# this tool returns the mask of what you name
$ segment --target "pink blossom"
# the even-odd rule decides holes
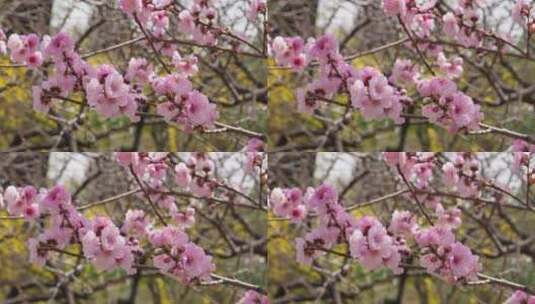
[[[217,116],[217,113],[215,109],[215,105],[210,103],[207,97],[203,94],[197,91],[192,91],[189,95],[187,100],[186,111],[188,119],[192,126],[203,126],[207,127],[213,125]]]
[[[385,160],[388,165],[393,166],[400,165],[404,163],[405,161],[405,153],[399,152],[384,152],[383,155]]]
[[[437,60],[437,62],[439,65],[441,71],[446,74],[447,77],[453,79],[457,78],[461,76],[463,72],[463,59],[460,57],[456,57],[450,60],[449,60],[445,57],[444,53],[439,53]]]
[[[418,92],[425,97],[431,96],[437,98],[444,96],[450,96],[457,92],[457,87],[455,83],[449,79],[444,77],[433,77],[433,78],[420,81],[417,85]]]
[[[440,258],[436,255],[432,253],[428,254],[427,254],[420,257],[420,265],[425,268],[427,272],[432,273],[436,273],[439,268],[443,265],[443,263]]]
[[[288,43],[287,45],[286,39],[280,36],[278,36],[273,39],[271,47],[272,51],[276,54],[275,55],[281,56],[281,55],[286,53],[286,52],[289,48]]]
[[[459,227],[461,225],[462,221],[460,216],[461,214],[461,210],[457,208],[454,207],[446,210],[440,206],[436,211],[438,217],[438,221],[437,224],[450,229],[455,229]]]
[[[512,145],[511,147],[513,152],[531,152],[535,152],[535,144],[530,144],[525,141],[519,139],[515,139],[517,140],[514,140]],[[517,155],[516,153],[514,154]]]
[[[245,151],[250,152],[262,152],[266,150],[265,143],[261,139],[257,138],[251,138],[247,143],[246,148],[245,146]]]
[[[183,212],[178,212],[173,214],[173,218],[178,227],[185,229],[189,228],[193,226],[195,222],[195,209],[190,207],[189,207]]]
[[[400,14],[398,15],[404,16],[406,12],[407,8],[406,7],[406,0],[383,0],[383,7],[386,14],[390,16],[394,16]]]
[[[195,24],[193,16],[192,16],[190,11],[186,10],[182,10],[179,14],[178,17],[179,21],[178,25],[180,30],[188,34],[193,34],[195,30]]]
[[[297,262],[302,264],[309,265],[312,263],[313,259],[317,257],[320,253],[312,247],[305,239],[301,238],[297,238],[295,241],[296,247],[296,258]]]
[[[187,57],[182,57],[176,50],[173,54],[173,63],[177,70],[186,77],[189,77],[195,75],[199,70],[197,63],[198,63],[198,60],[196,56],[191,55]]]
[[[200,197],[210,197],[212,194],[212,187],[210,182],[208,181],[203,180],[202,178],[198,177],[193,180],[190,184],[190,191],[194,194]]]
[[[307,90],[303,88],[299,88],[296,92],[296,95],[298,111],[306,113],[311,114],[319,107],[319,101],[314,98],[308,94]]]
[[[192,243],[189,243],[184,246],[184,251],[181,256],[181,261],[185,274],[183,278],[185,282],[190,282],[195,279],[208,279],[211,273],[215,270],[215,266],[212,262],[212,258],[206,254],[202,248]]]
[[[268,296],[260,294],[254,290],[250,290],[246,292],[245,293],[241,299],[239,300],[237,304],[270,304]]]
[[[338,195],[336,189],[330,185],[326,184],[323,184],[316,188],[314,193],[311,198],[307,201],[309,207],[318,210],[325,210],[327,204],[334,204],[338,202]]]
[[[308,58],[305,53],[305,44],[302,38],[297,36],[295,37],[281,37],[279,36],[272,40],[271,50],[276,61],[278,65],[283,66],[288,66],[292,68],[297,71],[302,71],[307,64]]]
[[[3,56],[7,54],[7,46],[6,41],[7,37],[3,30],[0,27],[0,55]]]
[[[141,11],[143,7],[142,0],[118,0],[120,8],[127,14],[132,14],[141,12]]]
[[[37,203],[33,203],[26,206],[23,212],[25,219],[29,221],[34,220],[39,217],[40,213],[39,206]]]
[[[109,250],[110,251],[114,249],[118,246],[122,246],[124,241],[121,237],[120,239],[120,234],[119,229],[113,225],[107,225],[101,232],[101,244],[103,249],[105,250]]]
[[[163,116],[163,118],[167,121],[172,121],[176,120],[179,116],[180,114],[180,110],[178,106],[173,102],[165,102],[157,105],[156,113],[159,115]]]
[[[26,61],[28,66],[35,69],[39,67],[43,64],[43,60],[42,53],[40,52],[33,52],[26,57]]]
[[[447,259],[451,268],[451,271],[454,277],[459,278],[469,278],[475,275],[479,269],[478,259],[477,256],[473,255],[470,249],[465,246],[459,242],[455,242],[451,247],[451,249]]]
[[[169,26],[169,18],[166,10],[158,10],[160,11],[156,11],[152,12],[151,16],[151,20],[153,25],[153,27],[152,31],[155,36],[159,36],[163,34],[167,29]]]
[[[460,178],[457,184],[457,190],[461,196],[466,197],[473,197],[478,195],[479,193],[479,189],[478,185],[466,177],[461,177],[463,178]]]
[[[50,56],[58,60],[65,54],[72,52],[74,48],[74,43],[70,36],[64,32],[60,32],[54,36],[48,44],[44,51],[47,56]]]
[[[87,231],[81,240],[84,254],[98,269],[105,270],[110,270],[116,267],[120,267],[124,269],[130,274],[135,273],[135,270],[132,265],[134,261],[134,253],[139,250],[137,246],[129,244],[125,238],[120,233],[118,228],[107,218],[97,217],[92,221],[92,230]]]
[[[145,214],[143,210],[128,210],[126,214],[124,223],[120,230],[126,233],[138,237],[143,236],[147,233],[149,222],[149,218]]]
[[[163,228],[152,230],[149,234],[149,240],[152,245],[156,247],[170,246],[173,247],[183,247],[188,241],[188,236],[182,230],[177,227],[173,226],[168,226]]]
[[[513,20],[522,25],[526,24],[525,23],[525,17],[529,17],[530,15],[530,11],[532,10],[531,5],[529,0],[517,0],[514,5],[512,11],[512,16]]]
[[[290,211],[290,219],[295,223],[301,222],[306,216],[307,213],[306,206],[302,204],[300,204],[296,206]]]
[[[535,296],[533,295],[529,295],[525,292],[522,290],[517,290],[503,303],[506,304],[535,304]]]
[[[177,185],[183,188],[187,188],[192,180],[191,173],[189,169],[186,165],[185,163],[180,163],[175,166],[175,181]]]
[[[4,198],[6,202],[7,206],[7,210],[10,215],[17,216],[23,214],[26,220],[32,220],[38,217],[40,213],[39,207],[37,203],[36,203],[40,198],[35,188],[31,186],[22,187],[18,189],[13,186],[8,186],[4,193]]]
[[[132,152],[116,152],[115,155],[116,155],[116,159],[119,164],[123,166],[129,166],[133,161],[136,155],[136,153]]]
[[[422,247],[433,246],[449,246],[455,241],[455,237],[452,232],[448,229],[444,227],[433,227],[429,228],[420,230],[415,233],[415,239],[418,245]]]
[[[290,202],[287,197],[283,190],[279,188],[272,189],[270,196],[270,205],[275,215],[283,217],[289,217],[292,209],[300,203],[296,203]]]
[[[164,272],[171,272],[173,268],[177,267],[176,266],[176,261],[170,256],[166,254],[161,254],[153,257],[153,265],[161,271]]]
[[[153,68],[151,64],[147,62],[146,58],[131,58],[129,62],[128,69],[126,74],[125,79],[130,82],[138,82],[144,84],[150,82],[154,76]]]
[[[8,206],[15,204],[20,198],[20,196],[19,192],[15,186],[8,186],[5,190],[3,194],[3,197],[5,201]]]
[[[391,78],[393,82],[399,85],[405,85],[414,84],[420,75],[418,70],[418,66],[411,61],[412,60],[397,59],[394,65]]]
[[[394,242],[392,238],[387,233],[383,225],[375,219],[368,217],[362,217],[358,223],[358,229],[354,230],[349,239],[349,243],[351,256],[359,260],[363,267],[367,269],[372,270],[382,266],[388,267],[396,273],[401,273],[402,269],[398,266],[401,261],[401,257],[398,246]]]
[[[381,100],[387,100],[391,98],[393,93],[393,89],[388,83],[388,81],[385,76],[381,75],[378,75],[374,77],[369,81],[369,94],[372,99]]]
[[[33,238],[30,238],[27,242],[28,249],[30,254],[30,262],[39,266],[44,266],[48,257],[48,251],[40,248],[40,243],[37,239]]]
[[[426,188],[428,185],[432,177],[432,174],[433,164],[429,162],[423,162],[421,163],[415,164],[412,168],[412,176],[415,180],[415,186],[420,189]]]
[[[40,86],[33,86],[32,89],[32,95],[33,107],[38,111],[45,113],[47,113],[50,109],[52,105],[52,100],[50,97],[46,96],[43,90]]]
[[[392,216],[392,220],[388,229],[391,232],[398,235],[411,235],[418,227],[416,220],[416,216],[411,213],[412,212],[406,211],[401,211],[395,210]]]
[[[120,98],[127,94],[129,89],[127,84],[125,84],[122,76],[118,72],[114,71],[106,77],[104,85],[104,91],[107,97],[112,99],[116,98]]]
[[[335,54],[337,51],[338,45],[337,47],[337,42],[335,37],[329,34],[325,34],[313,42],[309,50],[309,53],[311,57],[321,60],[327,60],[329,56]]]
[[[435,27],[435,19],[433,15],[431,14],[425,13],[421,13],[423,14],[418,14],[413,18],[414,26],[415,29],[414,32],[419,38],[425,38],[430,36]]]
[[[444,14],[442,18],[443,24],[442,30],[448,37],[452,38],[456,37],[460,29],[459,26],[458,21],[454,14],[451,12],[447,12],[449,13]]]
[[[71,196],[69,192],[61,185],[57,185],[51,188],[43,199],[41,203],[43,208],[48,211],[52,213],[59,213],[61,210],[66,208],[71,202]]]
[[[442,167],[443,174],[442,176],[442,180],[444,184],[450,187],[454,186],[459,180],[459,176],[454,164],[450,162],[446,162]]]
[[[390,237],[387,235],[386,230],[382,225],[374,225],[367,231],[368,245],[371,250],[376,250],[381,251],[386,249],[392,244],[391,241]]]
[[[249,8],[247,12],[247,18],[251,21],[255,21],[257,18],[259,14],[265,14],[267,11],[267,5],[266,0],[251,0],[249,6]]]

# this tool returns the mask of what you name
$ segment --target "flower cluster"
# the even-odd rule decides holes
[[[517,0],[514,6],[513,5],[512,16],[513,20],[522,25],[528,25],[530,32],[535,32],[535,9],[532,2],[528,0]]]
[[[181,211],[177,209],[173,192],[169,190],[167,182],[171,182],[189,194],[199,198],[211,198],[216,189],[230,197],[234,195],[230,193],[237,191],[215,177],[215,163],[206,153],[191,153],[184,162],[176,162],[167,152],[117,152],[115,155],[118,163],[132,171],[136,178],[143,182],[148,187],[144,190],[149,194],[150,199],[161,208],[168,211],[170,215],[175,221],[176,225],[187,228],[194,224],[195,209],[191,208]],[[246,152],[245,167],[262,165],[264,154],[260,152]],[[246,149],[257,150],[263,149],[263,142],[256,140],[252,140]]]
[[[251,0],[247,14],[247,18],[251,21],[255,21],[258,17],[258,16],[262,15],[266,16],[267,14],[267,0]]]
[[[531,184],[535,184],[535,168],[533,165],[533,159],[535,156],[535,145],[526,142],[522,140],[514,140],[512,147],[512,151],[514,151],[514,164],[517,169],[523,170],[526,172],[521,176],[526,176],[529,178],[528,183]]]
[[[389,16],[398,16],[407,28],[411,29],[418,39],[423,41],[418,43],[418,48],[431,55],[437,54],[441,51],[441,47],[425,41],[434,33],[439,33],[440,28],[444,35],[452,39],[457,43],[469,48],[481,47],[483,43],[488,43],[490,47],[497,47],[499,39],[506,39],[503,37],[495,37],[492,33],[486,32],[481,23],[481,18],[479,9],[486,5],[485,0],[479,1],[467,1],[461,0],[453,5],[452,10],[444,11],[435,9],[437,5],[437,1],[424,1],[420,2],[405,0],[383,0],[383,6],[385,14]],[[523,5],[518,3],[513,10],[513,15]],[[489,37],[489,41],[484,40]]]
[[[177,225],[167,225],[163,228],[156,228],[147,214],[142,210],[128,210],[123,225],[119,227],[108,217],[98,216],[90,220],[80,213],[72,202],[71,196],[63,186],[57,185],[50,189],[37,190],[31,186],[19,188],[12,186],[7,187],[3,194],[9,214],[13,216],[23,215],[29,221],[40,219],[47,219],[44,231],[34,238],[27,240],[31,262],[43,266],[50,257],[49,253],[55,251],[72,254],[64,250],[69,246],[80,245],[84,257],[98,269],[109,271],[119,267],[131,274],[136,272],[138,262],[142,261],[145,252],[142,241],[146,238],[153,247],[148,252],[156,252],[152,262],[161,272],[171,274],[185,283],[190,283],[196,280],[208,280],[215,267],[211,259],[202,248],[190,241],[184,231],[195,223],[195,209],[187,208],[183,213],[176,210],[172,215]]]
[[[512,148],[513,152],[535,152],[535,144],[530,144],[525,141],[521,140],[515,140],[513,143]]]
[[[272,41],[271,48],[272,53],[278,65],[283,66],[291,67],[295,70],[300,71],[306,67],[307,61],[307,55],[305,49],[305,45],[304,40],[300,37],[284,37],[278,36]]]
[[[167,33],[171,23],[170,19],[172,15],[176,16],[179,30],[184,34],[197,43],[203,45],[214,45],[218,43],[218,39],[225,35],[226,29],[217,25],[218,15],[215,5],[217,1],[211,0],[195,0],[186,8],[177,5],[170,0],[152,0],[148,1],[136,0],[118,0],[119,8],[130,17],[140,26],[156,38],[163,38]],[[250,4],[246,16],[251,21],[255,21],[259,15],[267,13],[267,5],[265,0],[253,0]],[[171,46],[164,41],[159,41],[157,44],[158,48],[167,48]]]
[[[179,123],[185,126],[188,131],[203,126],[212,127],[217,117],[217,113],[215,104],[211,103],[207,96],[198,91],[193,89],[191,82],[180,73],[172,74],[155,78],[153,82],[153,88],[155,92],[167,100],[157,105],[157,114],[163,116],[166,121]],[[189,64],[180,59],[176,64],[183,68]],[[197,69],[190,67],[186,69]]]
[[[390,118],[398,124],[404,122],[404,110],[407,106],[417,104],[407,94],[413,87],[422,98],[421,114],[431,122],[446,128],[452,133],[468,130],[478,130],[483,116],[480,105],[469,96],[462,92],[452,80],[460,77],[463,72],[463,58],[458,56],[450,57],[440,44],[432,42],[432,36],[443,34],[456,43],[470,49],[482,48],[499,51],[506,47],[516,47],[506,36],[486,30],[481,22],[480,9],[485,6],[485,1],[459,1],[448,13],[436,8],[437,1],[383,0],[384,12],[390,16],[398,16],[404,28],[411,33],[412,44],[408,47],[417,48],[418,52],[433,60],[437,64],[426,64],[426,68],[431,70],[434,65],[440,71],[433,71],[433,77],[423,76],[418,65],[407,59],[397,59],[388,78],[376,69],[369,67],[358,70],[346,62],[339,52],[335,38],[328,33],[317,39],[309,38],[306,43],[302,37],[277,37],[272,40],[271,53],[277,64],[301,72],[308,66],[319,66],[318,76],[305,87],[297,89],[296,96],[298,110],[310,114],[323,103],[338,103],[334,99],[337,93],[345,93],[350,97],[352,107],[358,109],[366,119]],[[534,9],[529,1],[518,0],[513,10],[513,15],[517,21],[529,24],[530,28],[535,28]]]
[[[456,239],[456,230],[462,225],[461,206],[444,206],[436,189],[441,183],[445,187],[455,191],[455,195],[466,198],[478,198],[484,193],[495,193],[498,200],[502,199],[503,194],[512,195],[504,188],[481,176],[479,159],[471,153],[456,153],[443,157],[433,153],[411,153],[385,152],[384,157],[386,163],[396,169],[401,183],[407,186],[406,194],[401,195],[419,205],[420,215],[406,210],[394,210],[388,226],[383,225],[379,219],[371,216],[355,217],[339,199],[337,192],[332,186],[324,184],[316,188],[308,187],[305,192],[298,188],[274,188],[270,194],[270,207],[274,215],[288,219],[297,224],[307,220],[305,227],[314,227],[303,236],[296,239],[296,258],[299,263],[309,264],[326,252],[344,254],[332,251],[336,244],[345,244],[351,256],[365,268],[371,270],[386,266],[395,273],[402,273],[404,261],[410,261],[409,257],[417,258],[421,267],[451,283],[475,280],[481,269],[479,258],[467,245]],[[532,154],[515,153],[514,158],[520,157],[522,166],[529,162]],[[420,224],[424,218],[428,225]],[[518,146],[526,144],[518,142]]]
[[[399,123],[403,122],[401,115],[404,103],[408,102],[402,92],[390,84],[385,76],[375,69],[367,67],[359,71],[345,61],[338,50],[338,43],[333,36],[327,34],[315,40],[310,38],[306,44],[301,37],[277,37],[273,40],[271,50],[278,65],[290,67],[297,71],[302,71],[309,62],[315,61],[319,63],[319,77],[305,87],[298,89],[296,94],[297,98],[298,110],[307,113],[311,113],[320,106],[321,102],[330,102],[337,92],[342,91],[350,95],[352,106],[360,110],[366,118],[379,118],[388,117]]]
[[[7,48],[9,49],[11,56],[11,60],[16,63],[26,64],[29,67],[34,69],[40,67],[43,63],[43,54],[41,49],[48,49],[46,45],[48,41],[41,42],[38,36],[34,34],[25,35],[11,34],[7,42]],[[0,35],[1,40],[5,40],[5,34],[2,32]],[[5,49],[4,51],[1,53],[5,53]]]
[[[165,181],[173,166],[169,163],[168,153],[162,152],[141,153],[133,152],[116,152],[116,158],[119,164],[125,167],[131,168],[136,177],[146,182],[150,187],[147,191],[151,200],[156,203],[159,207],[167,211],[173,220],[175,225],[182,229],[187,229],[194,225],[196,212],[194,208],[188,207],[181,211],[177,207],[174,196],[166,194],[168,190],[165,185]],[[212,191],[216,184],[213,176],[214,162],[204,154],[200,153],[194,153],[188,159],[186,163],[180,163],[175,166],[174,175],[175,173],[174,181],[176,185],[200,197],[208,197],[212,195]],[[132,230],[140,232],[147,223],[144,214],[141,210],[134,210],[126,215],[125,227],[126,231]]]
[[[52,37],[45,36],[41,39],[35,34],[25,35],[11,34],[7,42],[7,48],[10,52],[12,61],[36,68],[49,59],[53,64],[53,71],[41,84],[32,87],[33,105],[36,110],[48,113],[54,104],[65,102],[81,103],[69,97],[76,93],[81,93],[88,105],[105,117],[109,118],[124,115],[137,122],[140,118],[139,108],[147,104],[147,99],[143,93],[145,86],[150,86],[156,95],[160,95],[165,100],[158,104],[156,112],[166,120],[178,123],[188,130],[211,128],[218,116],[215,105],[209,101],[208,97],[193,88],[189,78],[198,72],[196,56],[181,56],[178,51],[172,50],[168,53],[177,72],[157,77],[151,64],[145,58],[132,58],[124,75],[114,66],[106,64],[95,67],[91,66],[76,52],[73,40],[65,33],[61,32]],[[2,31],[0,38],[3,42],[3,35]]]
[[[122,114],[128,116],[131,120],[136,121],[140,118],[137,114],[138,106],[143,103],[145,99],[142,95],[132,91],[132,87],[126,83],[123,77],[113,66],[107,65],[101,65],[95,71],[91,70],[89,75],[85,76],[83,83],[87,99],[87,103],[94,108],[99,113],[104,116],[109,118],[118,116]]]
[[[246,168],[248,171],[252,171],[256,168],[262,169],[265,155],[264,151],[266,150],[265,143],[261,139],[253,138],[248,141],[246,146],[244,150],[247,154]]]
[[[388,117],[398,124],[404,122],[403,111],[406,105],[412,104],[411,99],[398,86],[407,86],[415,85],[423,99],[422,114],[431,122],[448,128],[450,132],[457,132],[462,129],[474,130],[479,129],[479,124],[482,118],[480,106],[475,104],[471,98],[458,90],[455,83],[448,78],[458,78],[462,73],[462,60],[459,56],[449,61],[442,52],[437,54],[439,67],[447,77],[435,77],[427,79],[422,79],[417,65],[413,64],[410,60],[398,59],[394,65],[392,75],[388,78],[375,68],[368,67],[358,70],[349,64],[345,60],[339,53],[335,38],[328,34],[316,40],[310,39],[306,45],[300,37],[276,37],[272,44],[272,51],[276,60],[279,65],[291,67],[300,72],[309,62],[316,60],[319,64],[319,77],[304,88],[299,88],[296,93],[298,110],[307,113],[311,113],[323,103],[333,102],[333,98],[337,92],[345,92],[349,95],[352,107],[361,111],[364,117],[368,119],[378,119]]]
[[[336,244],[341,243],[348,245],[352,257],[356,259],[365,267],[369,269],[375,269],[381,266],[385,266],[397,273],[401,272],[400,264],[403,256],[408,255],[409,250],[401,237],[393,237],[377,219],[367,216],[357,219],[340,204],[336,190],[330,185],[325,184],[315,188],[308,188],[305,194],[298,188],[286,189],[274,188],[270,196],[270,205],[275,215],[291,218],[294,222],[303,220],[306,216],[306,209],[317,212],[319,225],[306,234],[303,238],[296,238],[297,261],[308,265],[316,258],[332,249]]]
[[[438,274],[446,280],[453,283],[462,280],[472,280],[477,278],[477,274],[481,267],[478,261],[478,257],[465,245],[455,240],[455,236],[447,226],[436,226],[416,232],[415,236],[416,242],[420,246],[421,250],[420,264],[430,273],[434,273]]]
[[[241,44],[250,45],[238,34],[234,34],[224,26],[216,24],[218,19],[215,5],[216,1],[194,0],[188,8],[180,7],[168,0],[161,1],[117,0],[119,8],[134,20],[144,34],[146,39],[140,42],[149,44],[155,52],[166,73],[159,73],[146,58],[132,58],[129,63],[126,72],[122,73],[120,67],[106,64],[95,67],[89,65],[84,56],[77,53],[74,42],[68,34],[61,32],[52,37],[33,34],[24,35],[12,34],[8,37],[0,29],[0,55],[9,53],[12,61],[32,68],[47,67],[52,64],[53,68],[42,83],[33,87],[33,105],[36,110],[48,113],[54,104],[69,102],[88,105],[107,118],[111,117],[126,116],[136,123],[140,118],[141,112],[153,105],[147,101],[146,88],[150,87],[155,96],[151,100],[157,100],[155,112],[169,122],[178,123],[188,131],[212,127],[218,116],[215,104],[204,94],[194,88],[190,80],[198,71],[198,58],[194,55],[185,55],[180,53],[168,33],[171,16],[176,16],[179,31],[192,39],[195,44],[213,46],[223,37],[236,52]],[[265,0],[255,0],[250,3],[248,16],[251,20],[262,14],[267,14],[267,5]],[[75,100],[71,96],[82,96],[84,100]]]
[[[30,186],[25,187],[17,189],[17,188],[13,186],[8,186],[4,192],[4,201],[7,205],[7,209],[10,214],[15,216],[24,215],[25,219],[30,220],[37,218],[40,214],[40,210],[38,202],[40,197],[42,197],[43,193],[38,193],[34,187]]]
[[[176,184],[185,189],[200,197],[210,197],[217,184],[213,177],[214,169],[214,163],[204,153],[195,153],[185,162],[180,163],[175,166],[175,178]]]
[[[349,240],[350,251],[352,256],[358,259],[361,264],[368,270],[373,270],[381,266],[385,266],[389,268],[396,274],[400,274],[404,270],[399,266],[403,255],[407,255],[411,252],[405,244],[405,240],[401,237],[394,237],[388,233],[384,226],[375,218],[366,216],[358,220],[357,229],[352,234]]]
[[[210,274],[215,270],[215,266],[212,261],[212,258],[206,254],[204,250],[189,240],[187,235],[180,228],[172,226],[168,226],[160,229],[155,229],[149,233],[149,241],[155,249],[155,254],[153,258],[153,263],[161,272],[170,274],[178,278],[185,283],[190,283],[195,280],[206,280],[210,278]]]
[[[86,232],[81,239],[84,255],[89,260],[99,269],[104,270],[110,270],[116,267],[121,267],[131,274],[137,272],[133,264],[135,259],[135,255],[142,256],[143,251],[139,245],[139,241],[133,237],[127,238],[122,235],[120,231],[110,219],[106,217],[95,217],[86,228]]]
[[[458,90],[456,84],[447,78],[439,77],[435,77],[421,81],[417,85],[417,90],[424,99],[425,104],[422,108],[422,115],[429,119],[430,122],[443,126],[448,128],[450,132],[454,133],[462,129],[475,130],[479,129],[479,124],[484,116],[480,110],[480,106],[473,102],[472,98]]]
[[[479,163],[474,155],[469,154],[457,153],[447,161],[442,163],[438,161],[434,153],[413,153],[391,152],[384,152],[385,162],[391,166],[399,167],[402,173],[407,180],[411,181],[415,187],[423,192],[430,189],[430,184],[433,170],[436,166],[441,165],[442,182],[446,186],[452,188],[464,197],[479,197],[482,185],[482,181],[479,170]],[[423,193],[422,198],[426,198],[426,203],[435,209],[438,205]]]

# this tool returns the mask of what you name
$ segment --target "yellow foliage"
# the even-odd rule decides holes
[[[427,130],[427,134],[429,138],[429,140],[431,151],[443,151],[443,150],[439,135],[433,127],[428,127]]]
[[[424,279],[424,283],[426,291],[428,291],[425,293],[429,296],[428,297],[427,303],[432,304],[438,304],[440,303],[439,299],[436,295],[436,294],[433,290],[435,287],[435,285],[432,279],[428,277]]]
[[[177,131],[175,127],[170,125],[168,128],[168,147],[169,151],[178,151],[177,148]]]
[[[172,303],[169,297],[168,291],[167,291],[165,283],[162,278],[157,278],[156,281],[156,286],[158,290],[158,294],[161,296],[160,300],[161,302],[159,303],[165,304]]]

